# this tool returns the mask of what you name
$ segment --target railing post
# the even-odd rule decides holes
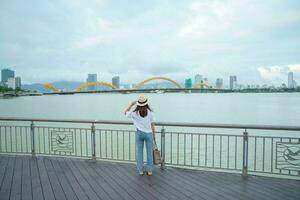
[[[91,145],[92,149],[91,147],[92,151],[92,159],[95,160],[96,160],[96,154],[95,145],[96,147],[95,140],[95,127],[94,123],[92,123],[91,130]]]
[[[165,168],[165,129],[166,128],[162,127],[161,132],[161,166],[160,168],[164,170]]]
[[[246,129],[245,130],[243,134],[243,164],[242,175],[245,177],[247,177],[248,173],[248,133]]]
[[[31,134],[31,152],[32,156],[35,156],[36,155],[35,150],[35,140],[34,127],[34,123],[32,120],[31,122],[30,128],[31,132],[30,130]]]

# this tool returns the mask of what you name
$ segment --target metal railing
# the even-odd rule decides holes
[[[163,170],[167,166],[175,166],[199,168],[219,169],[225,171],[241,171],[245,177],[248,173],[255,174],[264,174],[292,176],[298,178],[300,177],[300,127],[284,126],[267,126],[218,124],[184,123],[164,123],[160,122],[155,125],[161,128],[156,133],[157,143],[160,147],[162,160],[161,167]],[[0,153],[28,154],[37,155],[64,156],[81,157],[94,159],[113,160],[131,162],[135,162],[135,132],[131,122],[119,121],[98,120],[94,121],[88,120],[31,119],[17,118],[0,118]]]

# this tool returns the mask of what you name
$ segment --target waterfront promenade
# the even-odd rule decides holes
[[[250,175],[245,179],[239,174],[224,173],[174,168],[169,167],[165,170],[156,169],[152,177],[145,176],[140,176],[136,173],[134,164],[118,163],[102,161],[96,161],[77,159],[39,156],[41,157],[4,155],[0,155],[0,199],[20,199],[29,200],[55,199],[59,200],[70,199],[77,199],[81,200],[88,199],[92,200],[101,199],[137,199],[147,199],[151,200],[156,199],[224,199],[232,200],[237,199],[271,199],[278,200],[299,199],[300,193],[300,183],[296,180],[262,177]]]
[[[48,199],[52,200],[75,199],[114,199],[204,199],[254,199],[299,199],[300,194],[299,165],[299,151],[300,139],[298,134],[300,127],[286,126],[227,124],[182,123],[174,122],[157,122],[156,137],[161,154],[162,162],[155,170],[152,177],[138,175],[135,168],[135,132],[131,127],[133,122],[102,120],[80,120],[60,119],[0,118],[0,199]],[[262,134],[267,131],[272,134]]]

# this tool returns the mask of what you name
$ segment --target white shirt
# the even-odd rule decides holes
[[[128,111],[126,112],[126,116],[131,119],[132,119],[135,126],[138,130],[142,131],[147,133],[152,132],[151,123],[155,122],[153,121],[155,120],[152,112],[148,110],[147,115],[148,116],[142,117],[140,116],[139,112]]]

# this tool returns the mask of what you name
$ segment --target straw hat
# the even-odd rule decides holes
[[[137,103],[138,106],[144,106],[148,104],[148,100],[147,97],[140,95],[142,96],[139,96]]]

